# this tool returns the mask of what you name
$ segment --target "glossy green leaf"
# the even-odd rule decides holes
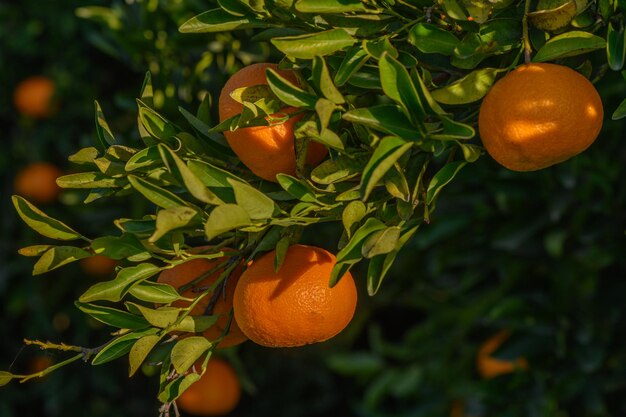
[[[171,361],[174,368],[178,373],[183,374],[189,370],[199,358],[213,346],[205,337],[199,336],[191,336],[177,342],[174,346],[171,352]]]
[[[367,207],[362,201],[358,200],[356,201],[352,201],[346,205],[342,213],[342,223],[346,232],[347,237],[350,238],[356,227],[361,221],[365,216],[367,212]]]
[[[624,99],[617,108],[612,115],[612,120],[618,120],[623,118],[626,117],[626,99]]]
[[[156,228],[153,234],[149,239],[150,242],[156,242],[166,234],[174,230],[181,229],[197,228],[202,226],[202,218],[199,212],[193,208],[185,206],[180,206],[176,207],[157,211]]]
[[[348,272],[353,265],[359,262],[362,258],[361,248],[366,238],[377,231],[386,228],[385,224],[376,218],[369,217],[361,227],[357,229],[348,243],[337,255],[337,261],[331,272],[330,285],[332,287]]]
[[[442,189],[446,185],[452,180],[467,163],[466,161],[455,161],[447,164],[434,175],[430,181],[426,193],[426,204],[431,205],[435,200]]]
[[[412,148],[414,143],[398,137],[390,136],[382,139],[363,171],[361,183],[361,191],[362,199],[366,201],[374,188],[399,158]]]
[[[322,57],[317,56],[313,59],[312,72],[313,82],[318,86],[319,90],[323,95],[327,99],[333,103],[337,104],[341,104],[345,103],[345,99],[341,93],[334,84],[325,61]]]
[[[243,182],[230,179],[227,179],[234,192],[237,205],[245,210],[249,217],[249,218],[254,220],[271,218],[275,210],[275,205],[273,200],[255,188]]]
[[[162,304],[168,304],[178,300],[182,297],[178,293],[175,288],[170,285],[146,280],[134,286],[130,289],[129,294],[139,300],[151,303]]]
[[[90,245],[94,252],[97,254],[106,256],[112,259],[119,260],[136,256],[148,252],[141,242],[135,235],[129,233],[125,233],[121,236],[104,236],[93,240]]]
[[[72,262],[91,256],[89,252],[80,248],[69,246],[56,246],[49,249],[41,256],[34,266],[33,275],[39,275],[55,269]]]
[[[93,285],[79,297],[79,301],[83,303],[87,303],[100,300],[117,302],[121,300],[124,295],[136,284],[157,274],[162,269],[152,264],[144,263],[136,266],[128,267],[120,270],[115,279],[109,281],[99,282]]]
[[[80,173],[65,175],[57,178],[57,184],[62,188],[80,189],[93,188],[118,188],[123,187],[129,183],[125,178],[113,178],[100,172],[83,172],[85,173]]]
[[[205,234],[208,240],[210,240],[226,232],[242,227],[248,226],[252,223],[250,217],[247,211],[243,208],[235,204],[226,204],[214,208],[205,224]]]
[[[552,38],[539,50],[532,60],[535,62],[544,62],[587,53],[598,49],[602,49],[606,47],[606,41],[602,38],[587,32],[577,31],[570,31]]]
[[[193,17],[182,24],[179,28],[180,33],[198,33],[221,32],[251,28],[260,28],[269,26],[266,23],[252,16],[235,16],[219,8],[210,10]]]
[[[420,131],[416,129],[396,105],[380,105],[367,108],[360,108],[348,111],[342,115],[343,119],[349,122],[361,124],[376,130],[401,137],[408,140],[416,141],[425,137]]]
[[[339,67],[335,75],[334,81],[337,86],[343,86],[351,77],[357,71],[366,63],[369,58],[368,53],[362,49],[361,45],[358,44],[353,46],[348,50]]]
[[[175,194],[165,189],[158,186],[143,178],[131,175],[129,175],[128,180],[133,187],[149,201],[158,206],[165,209],[174,208],[187,205],[187,203]]]
[[[361,249],[362,255],[365,258],[372,258],[375,256],[389,253],[395,249],[400,235],[400,228],[396,226],[392,226],[375,232],[368,237],[364,242]]]
[[[179,129],[169,121],[159,114],[154,110],[147,106],[139,100],[137,100],[139,107],[139,119],[142,125],[152,137],[161,141],[167,141],[178,133]]]
[[[46,237],[59,240],[71,240],[80,239],[88,241],[88,239],[61,222],[50,217],[23,198],[19,196],[13,195],[12,200],[13,204],[19,216],[27,225],[40,234]]]
[[[146,335],[135,341],[129,352],[129,377],[134,375],[143,363],[148,355],[159,342],[161,340],[161,336],[155,335]]]
[[[106,345],[93,359],[91,363],[93,365],[100,365],[114,360],[129,353],[136,340],[148,335],[153,335],[157,333],[159,329],[150,328],[145,330],[135,331],[116,338]]]
[[[606,42],[607,61],[610,67],[614,71],[619,71],[624,67],[624,63],[626,59],[626,33],[623,27],[616,31],[613,24],[609,22],[607,32]]]
[[[98,149],[94,147],[87,147],[81,149],[77,152],[73,154],[68,157],[68,161],[80,165],[93,165],[95,160],[98,156]]]
[[[311,175],[311,179],[318,184],[326,185],[350,179],[360,175],[365,165],[366,161],[362,158],[351,158],[343,156],[340,156],[335,159],[328,159],[324,161],[312,170]]]
[[[482,69],[473,71],[462,78],[444,87],[435,90],[431,92],[432,97],[440,103],[451,105],[465,104],[477,101],[483,98],[487,93],[493,84],[495,80],[498,70],[494,68],[484,68]]]
[[[149,327],[148,321],[141,317],[115,308],[79,302],[75,302],[76,307],[84,313],[101,322],[110,326],[118,328],[135,330]]]
[[[313,109],[317,98],[313,95],[294,85],[271,68],[266,69],[266,76],[269,86],[274,94],[284,103],[291,106],[305,108]]]
[[[425,132],[425,128],[423,124],[426,114],[425,110],[422,104],[415,85],[414,85],[409,73],[401,63],[387,54],[384,54],[379,63],[381,81],[383,90],[388,97],[400,104],[403,109],[406,116],[410,119],[417,130],[421,132]]]
[[[159,401],[163,403],[167,403],[172,402],[178,398],[187,388],[200,379],[200,375],[197,373],[191,373],[184,376],[176,379],[166,384],[162,391],[160,392],[158,397]]]
[[[190,170],[182,159],[178,155],[165,145],[159,144],[159,150],[162,158],[171,173],[181,181],[193,197],[202,202],[212,205],[218,205],[223,203],[210,189],[206,187],[200,179],[196,177],[194,173]]]
[[[95,107],[96,132],[101,145],[102,149],[106,149],[109,145],[113,145],[117,142],[106,120],[102,110],[98,101],[94,101]]]
[[[274,38],[271,42],[278,50],[291,57],[303,59],[312,59],[316,56],[324,56],[329,55],[353,45],[356,41],[352,36],[342,29],[330,29],[332,30],[303,35]]]
[[[277,178],[279,185],[288,193],[297,199],[304,202],[311,202],[313,203],[318,202],[317,198],[314,192],[305,182],[301,181],[294,177],[286,174],[278,174],[276,178]]]
[[[359,0],[297,0],[295,4],[296,10],[302,13],[321,14],[330,13],[334,14],[338,13],[355,12],[362,12],[366,10],[364,4]]]
[[[410,28],[408,41],[423,53],[437,53],[450,56],[459,43],[459,39],[451,32],[433,24],[425,23],[419,23]]]
[[[147,307],[143,305],[129,302],[124,303],[129,310],[129,311],[141,314],[149,324],[155,327],[164,329],[174,324],[178,319],[181,312],[180,308],[170,307],[161,307],[154,309]]]

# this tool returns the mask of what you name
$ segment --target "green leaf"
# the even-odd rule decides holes
[[[57,184],[62,188],[80,189],[99,188],[121,188],[128,184],[127,180],[123,178],[113,178],[100,172],[83,172],[85,173],[80,173],[65,175],[57,178]]]
[[[362,201],[358,200],[356,201],[352,201],[346,205],[342,213],[342,223],[346,232],[347,237],[350,238],[355,228],[361,221],[365,216],[367,212],[367,207]]]
[[[358,176],[362,171],[366,162],[363,158],[357,158],[353,159],[345,156],[340,156],[335,159],[327,159],[311,171],[311,179],[318,184],[327,185],[347,180]]]
[[[148,322],[141,317],[118,309],[92,304],[78,302],[75,302],[76,307],[84,313],[101,322],[110,326],[118,328],[136,330],[145,328],[149,326]]]
[[[129,311],[140,313],[148,322],[148,323],[154,327],[165,329],[176,322],[181,312],[181,308],[169,307],[162,307],[154,309],[138,304],[130,302],[126,302],[125,304]]]
[[[361,249],[362,255],[365,258],[372,258],[378,255],[386,254],[392,252],[396,247],[400,234],[401,230],[398,226],[393,226],[375,232],[365,240]]]
[[[384,53],[386,53],[390,56],[394,58],[398,58],[399,54],[398,50],[394,47],[390,40],[388,36],[383,37],[371,40],[363,40],[362,45],[363,48],[368,54],[376,59],[381,59]]]
[[[280,186],[288,193],[297,199],[304,202],[310,202],[314,203],[319,202],[315,194],[311,188],[305,183],[292,176],[285,174],[277,174],[277,179]]]
[[[226,204],[217,207],[210,213],[209,218],[205,224],[205,234],[208,240],[210,240],[228,231],[242,227],[248,226],[252,223],[250,217],[247,211],[243,208],[235,204]]]
[[[243,182],[230,179],[227,180],[234,192],[237,205],[245,210],[249,217],[249,218],[254,220],[271,218],[275,210],[275,205],[273,200],[255,188]]]
[[[528,20],[532,25],[541,30],[553,32],[558,31],[567,27],[577,14],[576,1],[570,0],[556,7],[548,9],[534,11],[527,14]]]
[[[608,24],[606,43],[607,60],[610,67],[613,71],[619,71],[624,67],[624,63],[626,59],[626,33],[623,27],[619,30],[615,30],[612,23]]]
[[[130,351],[136,340],[148,335],[154,335],[160,330],[152,328],[144,330],[132,332],[116,338],[106,345],[92,360],[92,365],[100,365],[109,362],[127,354]]]
[[[618,120],[623,118],[626,117],[626,99],[624,99],[617,108],[612,115],[612,120]]]
[[[266,77],[269,87],[279,100],[288,105],[300,108],[304,108],[313,109],[318,98],[313,95],[292,84],[292,83],[283,77],[277,72],[271,68],[267,68],[266,71]]]
[[[379,61],[381,83],[385,94],[398,103],[403,109],[406,116],[411,120],[418,131],[425,133],[425,128],[423,124],[426,114],[425,110],[422,104],[415,85],[414,85],[409,73],[403,65],[397,60],[385,53]]]
[[[361,12],[366,11],[366,9],[360,0],[298,0],[295,5],[296,10],[302,13],[321,14],[333,14],[351,12]]]
[[[191,373],[183,377],[178,378],[166,384],[162,391],[159,393],[158,398],[160,402],[165,403],[169,403],[175,401],[187,388],[200,379],[200,375],[197,373]]]
[[[343,119],[349,122],[361,124],[376,130],[401,137],[408,140],[416,141],[424,137],[423,133],[416,129],[396,105],[379,105],[374,107],[353,109],[343,114]]]
[[[103,113],[98,101],[94,101],[95,107],[96,132],[101,145],[102,149],[106,149],[110,145],[114,145],[117,141],[112,133]]]
[[[403,232],[397,241],[394,249],[390,253],[374,256],[369,262],[367,274],[367,285],[368,293],[371,297],[378,292],[383,280],[393,264],[397,255],[401,249],[415,233],[420,225],[417,225]]]
[[[453,33],[435,25],[427,23],[419,23],[410,28],[408,41],[423,53],[437,53],[450,56],[458,45],[460,41]]]
[[[410,150],[414,143],[398,137],[390,136],[382,139],[377,147],[365,168],[364,167],[361,183],[361,195],[363,200],[367,200],[374,188],[400,157]]]
[[[305,59],[312,59],[316,56],[326,56],[353,45],[356,41],[349,33],[342,29],[331,29],[331,30],[309,34],[276,38],[272,39],[272,44],[279,50],[290,57]]]
[[[126,162],[125,169],[128,173],[138,169],[149,168],[157,166],[162,165],[163,162],[160,154],[158,146],[151,146],[143,149],[136,153]]]
[[[331,273],[330,282],[330,286],[332,287],[348,272],[351,267],[362,259],[361,249],[365,239],[375,232],[386,228],[385,224],[376,218],[370,217],[366,221],[354,234],[348,243],[337,255],[337,261]]]
[[[205,316],[191,316],[187,315],[180,322],[172,326],[169,331],[173,332],[201,333],[214,325],[220,317],[219,315]]]
[[[345,103],[345,99],[341,93],[334,84],[325,61],[322,57],[316,56],[313,61],[312,70],[312,74],[313,80],[325,98],[335,104],[341,104]]]
[[[72,262],[91,256],[89,252],[80,248],[69,246],[56,246],[49,249],[41,256],[34,266],[33,275],[39,275],[55,269]]]
[[[484,68],[482,69],[473,71],[462,78],[444,87],[438,89],[431,92],[432,97],[440,103],[452,105],[466,104],[480,100],[485,96],[493,84],[499,70],[494,68]]]
[[[95,160],[98,156],[98,149],[94,147],[86,147],[88,148],[83,148],[68,157],[68,161],[80,165],[93,165]]]
[[[165,209],[174,208],[187,205],[187,203],[179,197],[173,193],[152,183],[145,179],[137,176],[129,175],[128,179],[131,185],[141,194],[147,199],[158,206]]]
[[[164,144],[158,144],[161,156],[169,171],[182,182],[191,195],[202,202],[213,205],[218,205],[224,203],[220,199],[203,184],[187,166],[179,156]]]
[[[221,32],[251,28],[264,27],[269,26],[264,22],[254,17],[248,16],[235,16],[219,8],[204,12],[190,19],[182,24],[179,28],[180,33],[198,33]]]
[[[142,254],[150,255],[147,250],[135,235],[129,233],[125,233],[120,236],[104,236],[93,240],[90,245],[94,252],[97,254],[106,256],[112,259],[119,260],[136,256]]]
[[[167,141],[178,133],[179,129],[173,124],[162,116],[139,100],[137,100],[139,107],[139,119],[142,125],[150,136],[161,141]]]
[[[587,53],[597,49],[602,49],[606,47],[606,41],[602,38],[587,32],[577,31],[570,31],[552,38],[539,50],[532,60],[534,62],[543,62]]]
[[[158,304],[168,304],[181,298],[175,288],[167,284],[148,281],[146,280],[134,286],[130,289],[129,294],[141,301]]]
[[[37,232],[46,237],[59,240],[70,240],[81,239],[87,241],[89,240],[61,222],[48,216],[26,200],[20,196],[14,195],[12,199],[13,204],[21,219],[30,227]]]
[[[79,301],[85,303],[102,300],[115,302],[120,301],[123,297],[133,286],[146,279],[157,274],[162,269],[152,264],[147,263],[143,263],[136,266],[125,268],[119,271],[115,279],[103,282],[99,282],[93,285],[84,293],[79,297]]]
[[[174,368],[179,374],[183,374],[188,371],[195,362],[206,352],[213,346],[205,337],[197,336],[191,336],[177,342],[174,346],[171,352],[171,361]]]
[[[14,377],[14,375],[8,372],[4,371],[0,371],[0,387],[3,386],[7,385]]]
[[[155,335],[146,335],[137,340],[133,345],[129,352],[129,377],[134,375],[141,366],[145,360],[148,355],[152,350],[159,342],[161,340],[161,336]]]
[[[455,161],[447,164],[436,173],[430,181],[426,193],[426,204],[431,205],[435,200],[443,187],[449,183],[467,163],[466,161]]]
[[[150,242],[156,242],[166,234],[174,230],[181,229],[197,228],[202,225],[202,218],[199,212],[194,208],[182,206],[172,208],[159,210],[157,214],[155,231],[149,239]]]
[[[347,52],[341,63],[339,68],[335,74],[335,78],[334,81],[337,86],[343,86],[351,77],[355,73],[366,63],[369,58],[368,53],[358,44],[351,47]]]
[[[53,245],[34,245],[22,248],[21,248],[17,251],[20,255],[29,257],[40,256],[46,252],[48,250],[54,247]]]
[[[475,134],[475,130],[472,126],[459,122],[453,120],[447,117],[442,116],[441,119],[442,123],[443,131],[442,133],[434,133],[429,135],[430,138],[438,140],[464,140],[471,139]]]

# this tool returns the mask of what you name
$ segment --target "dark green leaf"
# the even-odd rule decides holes
[[[361,183],[361,191],[362,199],[366,201],[374,188],[399,158],[412,148],[414,143],[398,137],[389,136],[382,139],[373,154],[363,171]]]
[[[411,28],[409,32],[409,42],[422,52],[427,53],[437,53],[449,56],[453,53],[454,50],[460,42],[453,33],[450,32],[435,25],[427,23],[418,23]]]
[[[447,164],[436,173],[430,181],[427,189],[426,204],[431,205],[435,200],[443,187],[449,183],[467,163],[466,161],[455,161]]]
[[[124,311],[113,308],[91,304],[75,302],[76,307],[93,318],[103,323],[113,327],[136,330],[145,328],[149,326],[148,322],[141,317]]]
[[[431,92],[432,97],[437,101],[444,104],[454,105],[465,104],[480,100],[484,97],[494,83],[498,70],[494,68],[485,68],[473,71],[464,77],[444,87],[438,89]]]
[[[219,32],[251,28],[263,27],[267,27],[266,23],[254,17],[248,16],[235,16],[221,9],[213,9],[200,14],[188,20],[180,26],[179,31],[183,33],[196,33]]]
[[[271,68],[266,69],[266,76],[269,86],[274,94],[284,103],[291,106],[305,108],[313,109],[315,105],[317,98],[309,93],[294,85]]]
[[[131,175],[129,175],[128,180],[135,189],[147,199],[158,206],[165,209],[174,208],[187,205],[187,203],[175,194],[165,189],[155,185],[149,181],[143,178]]]
[[[587,53],[597,49],[602,49],[606,47],[606,43],[604,39],[600,37],[587,32],[577,31],[571,31],[560,35],[556,36],[548,41],[537,53],[533,58],[533,62],[540,62],[551,61],[560,58],[568,57]]]
[[[416,141],[425,137],[422,133],[414,127],[404,114],[394,105],[379,105],[374,107],[353,109],[343,114],[343,119],[349,122],[361,124],[376,130],[401,137],[408,140]]]
[[[148,335],[153,335],[157,333],[159,329],[149,328],[150,329],[132,332],[116,338],[106,345],[93,359],[91,363],[93,365],[100,365],[109,362],[127,354],[130,351],[136,340]]]
[[[128,293],[139,300],[151,303],[162,304],[168,304],[181,298],[177,291],[171,285],[148,281],[147,280],[133,286]]]
[[[116,302],[121,300],[122,298],[133,286],[146,279],[157,274],[162,269],[152,264],[145,263],[135,266],[125,268],[119,271],[115,279],[103,282],[99,282],[93,285],[84,293],[79,297],[79,301],[84,303],[102,300]]]
[[[333,14],[351,12],[361,12],[366,10],[363,4],[360,0],[298,0],[295,4],[296,10],[302,13],[320,14],[329,13]]]

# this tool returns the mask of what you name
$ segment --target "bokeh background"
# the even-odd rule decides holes
[[[582,156],[541,172],[519,174],[503,170],[485,156],[463,172],[444,192],[430,225],[425,225],[400,256],[376,297],[366,297],[363,268],[354,271],[361,290],[357,315],[345,332],[331,342],[298,349],[269,349],[246,344],[225,353],[243,380],[245,393],[233,416],[431,416],[470,417],[493,416],[626,416],[626,167],[625,122],[610,120],[610,115],[626,94],[626,83],[619,73],[610,72],[597,84],[605,106],[605,126],[598,141]],[[2,147],[0,154],[0,369],[22,374],[47,361],[60,362],[65,355],[22,345],[24,337],[94,347],[108,339],[107,329],[81,314],[72,303],[95,279],[73,264],[42,276],[31,277],[33,260],[17,255],[18,248],[46,241],[22,224],[10,202],[15,174],[32,162],[49,161],[67,173],[75,169],[66,158],[79,148],[95,143],[94,100],[98,100],[113,131],[128,144],[137,142],[135,101],[147,70],[152,73],[157,110],[179,121],[178,106],[194,111],[206,93],[215,98],[228,76],[245,64],[280,58],[267,44],[251,41],[252,31],[210,35],[181,35],[176,27],[188,18],[213,6],[213,2],[188,0],[56,1],[23,0],[0,3],[0,119]],[[157,416],[157,379],[140,372],[129,380],[125,358],[103,366],[75,363],[40,380],[0,387],[0,417],[35,416]],[[80,194],[64,191],[56,202],[42,207],[48,213],[67,222],[90,237],[112,230],[112,221],[124,213],[144,213],[145,203],[129,197],[82,206]],[[30,75],[45,75],[54,81],[59,109],[51,118],[36,121],[18,114],[11,100],[14,86]],[[489,379],[481,378],[475,367],[477,350],[486,339],[505,328],[512,335],[495,355],[502,358],[526,357],[528,370]],[[305,234],[304,240],[331,248],[341,232],[332,224]]]

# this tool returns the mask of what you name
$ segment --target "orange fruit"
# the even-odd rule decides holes
[[[80,266],[83,271],[87,274],[91,276],[98,277],[109,277],[114,272],[117,265],[117,261],[106,256],[102,255],[94,255],[80,260]]]
[[[241,396],[241,388],[237,375],[233,369],[228,363],[221,359],[216,357],[211,357],[208,362],[206,370],[199,380],[194,383],[186,390],[181,395],[176,401],[179,408],[187,413],[197,416],[212,416],[228,414],[237,406]],[[198,372],[202,362],[198,362],[196,365]]]
[[[53,112],[54,107],[52,101],[55,90],[55,85],[53,81],[46,77],[42,76],[33,76],[21,81],[14,90],[13,101],[16,108],[21,114],[34,118],[45,118],[50,116]]]
[[[229,258],[224,257],[215,259],[193,259],[162,272],[156,282],[168,284],[177,289],[189,283]],[[206,338],[213,341],[220,337],[228,324],[230,311],[233,307],[233,296],[237,282],[241,273],[241,267],[237,267],[228,278],[224,293],[219,295],[211,314],[221,316],[212,327],[202,332]],[[247,339],[238,326],[236,320],[232,320],[229,332],[219,344],[218,348],[224,348],[240,344]],[[182,297],[195,298],[200,290],[211,286],[225,269],[221,268],[191,287],[181,292]],[[190,314],[196,316],[205,315],[213,294],[208,294],[194,306]],[[189,306],[191,302],[181,300],[173,302],[171,306],[182,308]]]
[[[275,251],[268,252],[253,262],[240,278],[235,291],[233,304],[236,319],[242,331],[251,340],[260,345],[274,347],[300,346],[324,341],[333,337],[343,330],[352,319],[357,304],[357,292],[353,277],[347,272],[333,288],[328,287],[331,271],[336,262],[335,256],[324,249],[301,245],[294,245],[288,249],[282,266],[277,273],[274,269]]]
[[[601,129],[603,120],[603,106],[599,95],[592,83],[579,73],[565,66],[546,63],[533,63],[520,66],[495,83],[482,102],[479,115],[479,130],[482,141],[488,153],[499,163],[505,167],[515,171],[535,171],[562,162],[584,151],[595,141]]]
[[[15,193],[35,203],[51,203],[55,201],[60,191],[60,187],[56,184],[56,179],[62,175],[62,171],[54,165],[46,162],[39,162],[30,164],[17,173],[14,182],[14,187]]]
[[[256,175],[266,180],[276,182],[276,174],[281,173],[296,175],[296,165],[294,145],[294,132],[295,124],[303,116],[297,115],[280,124],[275,124],[271,126],[258,126],[238,129],[234,131],[225,131],[224,134],[229,145],[242,162]],[[294,72],[278,70],[278,65],[269,63],[258,63],[243,68],[231,76],[223,88],[219,97],[219,118],[223,121],[242,112],[244,106],[232,98],[229,94],[239,88],[268,84],[265,73],[267,68],[272,68],[292,83],[298,85],[298,80]],[[326,157],[328,150],[318,142],[311,142],[308,147],[307,162],[311,167],[318,164]],[[290,114],[298,109],[291,107],[285,107],[280,112]]]
[[[480,347],[477,355],[476,362],[477,369],[482,378],[489,379],[505,374],[511,373],[521,369],[527,369],[528,364],[525,358],[518,358],[514,360],[505,360],[492,357],[492,355],[510,336],[510,332],[504,330],[497,333],[483,343]]]

